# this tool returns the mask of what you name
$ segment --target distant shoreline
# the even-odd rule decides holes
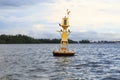
[[[26,35],[16,34],[18,35],[7,35],[3,34],[1,35],[0,36],[0,44],[59,44],[61,40],[62,39],[36,39]],[[120,41],[95,41],[85,40],[75,41],[70,39],[67,41],[71,44],[98,44],[113,43],[120,43]]]
[[[4,35],[0,35],[0,44],[41,44],[45,43],[49,44],[54,43],[60,43],[61,39],[36,39],[32,37],[25,35],[18,34],[16,35],[8,35],[2,34]],[[70,39],[69,40],[68,39],[69,43],[77,43],[77,41],[74,41]]]
[[[1,44],[60,44],[60,42],[58,43],[0,43]],[[90,42],[92,43],[68,43],[71,44],[120,44],[120,42],[107,43],[96,43]]]

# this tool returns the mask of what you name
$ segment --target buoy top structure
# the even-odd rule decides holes
[[[68,45],[68,35],[70,34],[70,30],[67,28],[70,26],[69,23],[69,14],[70,12],[67,8],[67,17],[66,15],[63,19],[62,17],[62,23],[58,25],[63,28],[59,31],[57,31],[61,33],[61,40],[60,45],[58,50],[54,50],[53,53],[54,56],[74,56],[75,52],[71,50],[69,50]]]

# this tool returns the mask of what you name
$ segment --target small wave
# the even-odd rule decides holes
[[[1,80],[21,80],[19,78],[23,76],[22,74],[9,74],[2,76],[0,79]]]
[[[29,68],[27,71],[27,73],[36,72],[44,72],[48,70],[41,68]]]
[[[102,80],[120,80],[119,78],[109,77],[105,77],[107,78],[103,78]]]

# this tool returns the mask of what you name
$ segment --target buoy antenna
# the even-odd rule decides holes
[[[70,11],[71,10],[67,9],[67,17],[69,17]]]

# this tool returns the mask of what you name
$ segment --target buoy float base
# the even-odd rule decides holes
[[[53,56],[74,56],[75,52],[73,51],[53,51]]]

